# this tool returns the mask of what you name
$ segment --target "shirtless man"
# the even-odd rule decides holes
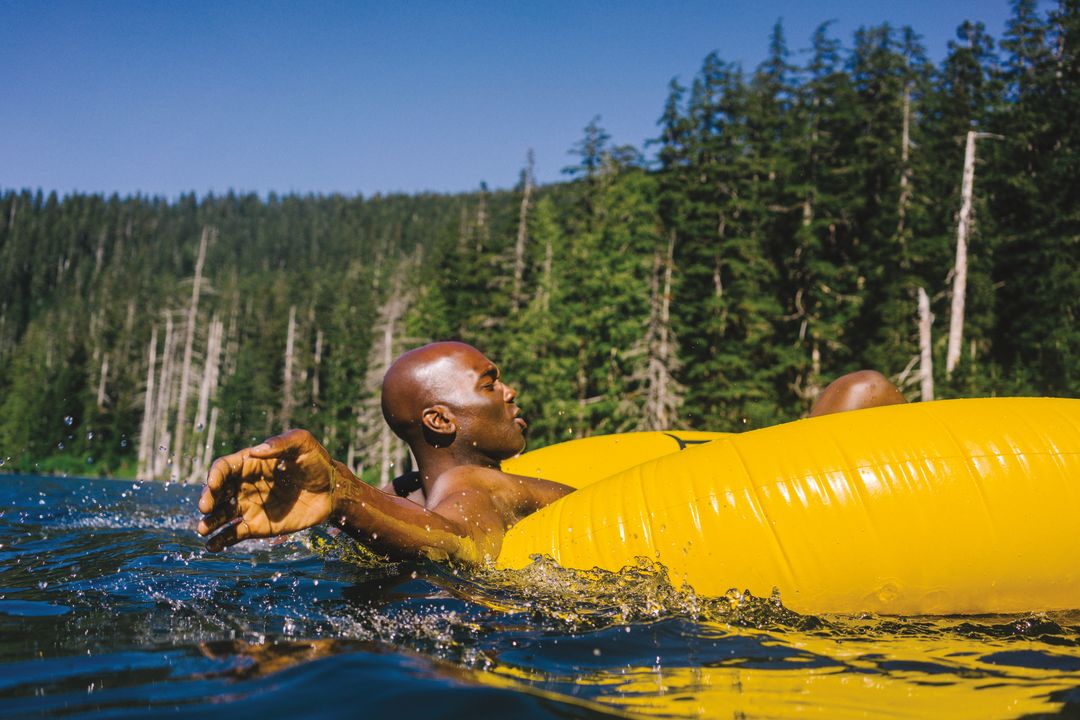
[[[519,520],[572,491],[570,487],[551,481],[503,473],[499,464],[524,449],[526,425],[515,402],[516,392],[502,381],[497,367],[474,347],[458,342],[438,342],[407,352],[392,365],[383,380],[382,411],[390,427],[408,444],[417,463],[422,493],[413,493],[415,501],[376,489],[362,482],[342,463],[332,460],[323,446],[306,430],[291,430],[257,445],[215,460],[198,504],[204,516],[196,531],[209,538],[206,547],[214,552],[246,539],[273,537],[331,521],[373,551],[397,560],[423,557],[478,563],[497,558],[506,530]],[[842,377],[825,389],[811,415],[905,402],[902,396],[882,375],[868,370]]]
[[[570,492],[572,488],[554,482],[502,473],[499,464],[524,449],[526,424],[515,402],[516,392],[502,381],[497,367],[476,349],[463,343],[445,342],[428,345],[404,354],[390,368],[383,382],[382,409],[389,426],[408,444],[416,460],[424,494],[424,505],[383,492],[362,482],[343,464],[334,460],[307,430],[291,430],[254,447],[217,459],[212,466],[198,508],[205,514],[197,529],[204,536],[220,531],[206,542],[212,552],[245,539],[276,536],[330,521],[376,552],[397,559],[424,557],[477,563],[497,557],[505,531],[522,518]]]

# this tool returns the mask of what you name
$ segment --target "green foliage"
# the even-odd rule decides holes
[[[182,341],[202,227],[218,230],[207,252],[193,338],[194,366],[205,369],[212,325],[222,323],[220,375],[208,403],[218,411],[214,454],[253,442],[289,424],[311,428],[339,458],[354,449],[358,422],[370,422],[377,379],[371,361],[381,314],[396,287],[411,298],[398,345],[453,338],[475,343],[500,364],[528,417],[535,446],[586,434],[672,425],[727,431],[797,418],[827,382],[846,371],[875,366],[913,393],[917,353],[916,292],[926,289],[935,315],[933,351],[939,397],[1010,393],[1080,395],[1080,34],[1080,4],[1062,0],[1044,14],[1033,0],[1015,0],[1013,20],[999,43],[976,21],[962,23],[944,61],[935,69],[912,28],[862,27],[847,49],[822,26],[813,34],[804,65],[794,65],[780,24],[772,30],[766,61],[749,73],[712,52],[687,86],[673,79],[661,112],[653,162],[632,147],[616,146],[595,117],[573,148],[569,182],[523,191],[381,197],[224,195],[163,198],[0,192],[0,454],[6,468],[74,473],[134,473],[146,399],[151,336],[157,337],[154,377],[160,378],[167,317]],[[948,379],[944,361],[965,137],[970,129],[991,135],[979,140],[962,360]],[[287,382],[285,348],[292,314],[294,348]],[[179,368],[183,342],[168,350]],[[194,406],[199,377],[188,385]]]

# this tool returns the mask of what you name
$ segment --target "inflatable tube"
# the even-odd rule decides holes
[[[958,400],[885,407],[820,417],[725,437],[650,460],[593,483],[520,522],[508,532],[497,564],[523,568],[534,554],[547,554],[568,568],[617,570],[642,556],[664,563],[674,584],[688,583],[702,595],[718,596],[733,588],[766,597],[776,587],[786,607],[804,613],[956,614],[1080,609],[1080,400],[1015,398]],[[622,449],[608,457],[617,466]]]
[[[526,453],[502,463],[502,469],[506,472],[556,481],[579,489],[587,485],[648,461],[717,439],[729,436],[729,433],[690,431],[668,431],[634,432],[621,434],[595,436],[573,440]]]

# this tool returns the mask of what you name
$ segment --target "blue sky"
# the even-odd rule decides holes
[[[960,21],[981,19],[995,38],[1000,38],[1010,13],[1007,0],[782,2],[676,1],[663,2],[603,1],[382,2],[0,1],[0,189],[41,188],[48,190],[175,196],[184,191],[328,192],[469,191],[484,181],[496,188],[515,184],[529,147],[535,150],[540,181],[557,181],[585,124],[597,114],[615,142],[637,145],[654,135],[669,81],[675,75],[688,83],[710,50],[751,69],[764,57],[771,25],[782,18],[795,63],[817,24],[834,19],[832,34],[848,45],[856,27],[883,22],[912,26],[922,37],[932,59],[939,62]]]

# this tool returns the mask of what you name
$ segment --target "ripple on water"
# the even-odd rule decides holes
[[[436,565],[390,565],[320,532],[303,533],[281,544],[249,543],[221,555],[206,555],[193,531],[197,488],[104,481],[0,477],[0,639],[0,715],[213,713],[355,715],[360,701],[365,715],[427,718],[434,707],[441,716],[593,717],[607,714],[676,717],[1014,717],[1080,707],[1080,613],[1015,617],[917,618],[801,616],[784,608],[781,597],[759,598],[735,592],[724,598],[699,598],[691,588],[672,586],[663,568],[643,561],[618,573],[569,571],[542,557],[522,571],[465,571]]]

